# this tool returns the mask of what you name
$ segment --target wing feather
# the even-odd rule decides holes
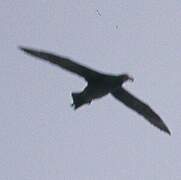
[[[39,58],[54,64],[73,73],[75,73],[85,78],[87,81],[93,78],[95,78],[99,75],[102,75],[96,71],[93,70],[89,68],[79,64],[73,61],[66,57],[60,56],[50,53],[33,49],[30,48],[20,47],[20,49],[27,53],[31,55]]]
[[[143,116],[146,119],[152,124],[161,130],[169,134],[169,135],[171,134],[170,131],[166,125],[163,121],[159,116],[157,113],[155,113],[151,107],[134,96],[126,90],[124,88],[120,88],[113,92],[112,91],[112,95],[123,103],[128,107],[135,111],[139,114]]]

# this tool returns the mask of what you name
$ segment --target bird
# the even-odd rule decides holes
[[[65,56],[55,55],[57,54],[47,52],[42,50],[37,50],[33,48],[23,47],[25,46],[19,46],[19,49],[26,53],[30,55],[46,61],[50,63],[58,66],[62,68],[80,76],[87,82],[87,86],[80,92],[72,92],[71,94],[73,101],[72,106],[74,110],[75,110],[86,104],[90,104],[93,100],[101,98],[106,95],[111,94],[115,98],[121,102],[126,106],[145,118],[149,122],[153,125],[169,135],[171,135],[170,130],[158,114],[146,103],[136,97],[123,87],[123,84],[128,81],[134,82],[133,77],[126,73],[116,75],[112,74],[103,73],[86,66],[78,63],[71,59]]]

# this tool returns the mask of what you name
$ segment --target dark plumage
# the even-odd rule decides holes
[[[72,106],[76,109],[85,104],[90,104],[92,100],[103,97],[104,96],[110,93],[117,99],[123,103],[128,107],[132,109],[141,115],[146,119],[152,124],[165,132],[169,134],[171,134],[167,126],[166,125],[158,115],[146,104],[135,97],[122,87],[123,83],[127,81],[133,81],[133,78],[131,77],[127,74],[116,75],[112,75],[101,73],[79,64],[73,61],[66,57],[60,56],[55,55],[50,53],[33,49],[22,47],[20,47],[20,49],[27,53],[31,55],[42,59],[59,66],[62,68],[77,74],[84,78],[87,82],[88,83],[84,90],[81,92],[76,93],[72,93],[73,102]]]

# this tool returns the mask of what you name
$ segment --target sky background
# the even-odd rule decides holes
[[[177,0],[139,0],[135,1],[129,0],[83,0],[33,0],[29,1],[17,0],[7,0],[1,2],[0,9],[0,80],[1,84],[0,93],[0,180],[7,180],[110,180],[146,180],[180,180],[181,174],[181,119],[180,102],[181,81],[181,2]],[[82,79],[47,63],[26,55],[16,48],[20,45],[46,50],[70,57],[76,61],[102,71],[110,73],[120,73],[127,72],[135,77],[134,83],[126,83],[124,87],[141,99],[150,104],[161,116],[172,132],[171,137],[151,125],[141,117],[110,96],[98,100],[75,111],[70,107],[71,101],[71,92],[81,91],[86,85]]]

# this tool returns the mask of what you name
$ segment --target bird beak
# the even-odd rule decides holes
[[[134,82],[134,78],[131,76],[130,75],[128,80],[132,82]]]

